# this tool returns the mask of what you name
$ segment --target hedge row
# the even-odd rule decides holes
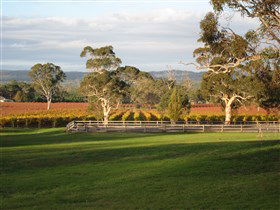
[[[70,122],[74,120],[97,120],[93,115],[89,116],[81,116],[77,117],[73,116],[57,116],[53,117],[43,116],[32,116],[10,117],[6,117],[0,118],[0,126],[3,127],[62,127],[66,126]],[[165,120],[169,120],[169,118],[165,116],[160,118],[160,119],[155,115],[145,111],[141,112],[136,111],[134,112],[127,111],[124,113],[117,113],[113,116],[112,114],[109,120],[137,121],[141,120],[156,121]],[[225,121],[225,116],[221,115],[187,115],[181,119],[182,121],[198,123],[216,123]],[[254,121],[280,121],[279,117],[272,115],[241,115],[239,116],[235,116],[231,119],[233,123],[238,122],[245,122],[243,123]]]
[[[233,123],[240,122],[246,122],[269,121],[278,121],[280,120],[279,116],[271,115],[237,115],[239,116],[234,116],[232,117],[232,121]],[[184,117],[183,118],[184,121],[193,122],[206,122],[211,123],[220,122],[224,122],[225,120],[225,116],[223,115],[188,115]]]
[[[44,127],[64,127],[70,122],[74,120],[95,120],[97,119],[93,116],[85,116],[81,117],[69,116],[61,117],[63,116],[57,117],[53,117],[33,116],[25,116],[21,117],[8,117],[0,118],[0,126],[3,127],[39,127],[37,128]]]

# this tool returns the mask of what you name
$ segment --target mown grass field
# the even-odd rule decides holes
[[[85,208],[94,209],[279,209],[280,204],[279,197],[280,193],[279,164],[280,138],[279,133],[264,134],[263,138],[258,137],[256,133],[175,134],[106,133],[90,134],[66,134],[61,127],[53,129],[3,129],[1,135],[2,172],[1,179],[1,205],[3,209],[81,209]]]

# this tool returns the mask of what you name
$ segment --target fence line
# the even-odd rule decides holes
[[[185,123],[172,124],[168,121],[111,121],[106,125],[103,124],[103,121],[72,121],[66,126],[67,131],[74,132],[260,132],[280,132],[280,122],[274,121],[258,123],[254,122],[249,124],[233,124],[229,125],[221,124],[194,124],[183,122]]]

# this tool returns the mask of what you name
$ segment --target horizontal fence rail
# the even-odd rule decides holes
[[[233,124],[229,125],[221,124],[196,124],[192,123],[180,122],[173,124],[169,121],[109,121],[109,123],[105,125],[102,121],[72,121],[67,125],[66,130],[70,132],[191,132],[189,133],[196,132],[255,132],[273,132],[280,133],[280,122],[275,121],[271,121],[258,123],[254,122],[243,124]]]

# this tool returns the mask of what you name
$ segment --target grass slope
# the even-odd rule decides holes
[[[279,138],[279,134],[265,134],[264,139],[258,139],[257,134],[251,133],[233,134],[229,133],[197,134],[154,134],[110,133],[86,134],[65,134],[62,129],[3,129],[1,135],[2,172],[1,181],[1,204],[3,209],[19,208],[24,209],[81,209],[85,208],[104,209],[244,209],[279,209]]]

